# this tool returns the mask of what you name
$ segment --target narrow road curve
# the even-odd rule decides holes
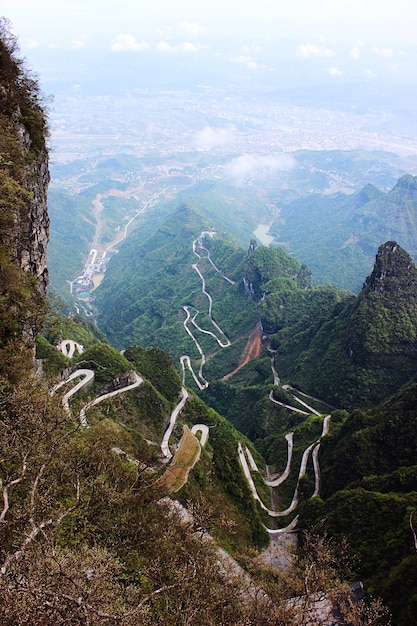
[[[307,447],[303,454],[300,467],[297,483],[291,503],[288,508],[282,511],[274,511],[266,507],[262,501],[258,493],[252,477],[244,451],[240,442],[239,441],[238,452],[240,462],[254,499],[258,501],[262,509],[266,511],[270,517],[283,517],[294,511],[298,504],[298,487],[300,479],[305,475],[309,455],[312,449],[316,444],[316,442]]]
[[[208,300],[208,316],[216,332],[211,331],[204,329],[196,323],[196,319],[199,313],[199,309],[194,309],[195,311],[192,317],[189,309],[195,307],[184,306],[182,307],[186,314],[186,318],[183,322],[184,329],[191,338],[195,345],[201,357],[200,365],[198,375],[194,372],[189,355],[181,355],[180,360],[183,375],[183,383],[185,383],[185,368],[187,367],[191,373],[194,380],[200,390],[205,389],[209,384],[203,375],[203,368],[206,361],[206,358],[202,348],[189,327],[190,322],[197,331],[211,336],[218,344],[222,348],[230,347],[231,343],[228,337],[212,317],[212,309],[213,303],[211,295],[207,292],[206,287],[205,279],[198,266],[198,262],[192,265],[192,267],[198,275],[201,281],[201,290]],[[212,260],[209,252],[201,243],[203,237],[207,234],[210,236],[215,232],[203,231],[198,238],[193,241],[192,245],[193,253],[201,260],[201,256],[196,249],[197,243],[200,249],[206,250],[209,261],[216,271],[219,272],[219,270]],[[229,283],[233,284],[235,283],[222,274]]]
[[[191,319],[191,323],[199,332],[212,336],[219,346],[223,348],[227,347],[231,345],[229,339],[225,342],[221,341],[216,334],[211,331],[202,328],[197,324],[196,319],[199,313],[199,309],[195,309],[196,312]],[[212,320],[215,327],[219,328],[216,323]],[[195,307],[183,307],[184,309],[193,308]]]
[[[80,379],[77,384],[64,395],[62,399],[62,403],[66,411],[70,414],[69,399],[82,389],[87,387],[93,383],[95,374],[93,370],[87,369],[79,369],[74,372],[65,380],[56,385],[50,392],[51,397],[57,391],[65,385],[75,380]],[[92,407],[107,399],[113,398],[117,395],[134,389],[144,383],[143,379],[134,371],[130,373],[131,382],[127,385],[102,395],[94,399],[81,408],[79,419],[82,428],[89,428],[86,416],[86,412]],[[190,396],[184,385],[181,389],[179,400],[170,417],[170,422],[164,434],[161,444],[161,452],[168,462],[173,456],[169,448],[169,441],[179,415]],[[201,437],[198,441],[201,450],[206,444],[209,434],[209,427],[203,424],[195,424],[190,431],[195,438],[197,432],[201,432]],[[141,465],[139,461],[130,457],[118,447],[113,447],[113,451],[139,467]],[[62,350],[62,346],[73,348],[71,357],[75,350],[76,343],[72,340],[65,340],[57,347]]]
[[[286,527],[277,529],[271,529],[265,526],[264,527],[268,534],[272,535],[277,535],[291,532],[295,530],[298,522],[299,516],[297,515]]]
[[[301,391],[287,384],[288,385],[283,385],[283,389],[293,391],[300,395],[301,395],[312,400],[314,400],[325,406],[332,411],[336,410],[336,407],[335,407],[320,399]]]
[[[181,390],[180,398],[178,403],[171,414],[169,426],[168,427],[164,434],[161,445],[161,449],[162,453],[166,460],[170,460],[173,456],[169,448],[169,440],[175,426],[177,418],[184,406],[189,397],[188,390],[183,386]]]
[[[275,478],[271,477],[267,480],[265,480],[265,484],[270,487],[277,487],[283,483],[288,477],[290,473],[291,469],[293,450],[293,444],[294,432],[291,432],[285,435],[285,439],[287,440],[287,463],[284,472],[279,476]]]
[[[212,260],[211,258],[210,251],[203,245],[202,244],[200,238],[199,241],[199,249],[205,250],[207,254],[207,258],[210,263],[215,270],[216,272],[220,273],[223,278],[228,282],[233,285],[235,284],[235,281],[234,281],[229,278],[222,272],[219,269]]]
[[[312,498],[318,497],[320,493],[321,483],[321,477],[319,461],[319,452],[322,438],[328,434],[331,416],[328,415],[323,418],[322,431],[319,439],[308,446],[303,453],[296,486],[291,503],[285,510],[279,511],[274,511],[265,506],[258,493],[251,475],[251,471],[258,472],[258,468],[248,447],[243,448],[240,442],[238,446],[238,452],[239,460],[250,489],[255,500],[259,502],[261,508],[267,512],[269,516],[273,518],[286,516],[295,510],[298,505],[298,489],[301,478],[305,475],[310,452],[312,453],[312,459],[315,478],[315,486]],[[288,445],[287,460],[286,468],[281,476],[274,477],[270,477],[267,470],[267,479],[264,479],[264,483],[268,486],[273,488],[278,486],[284,482],[289,476],[291,469],[293,449],[293,441],[294,433],[292,432],[285,436]],[[287,532],[291,532],[296,527],[298,516],[287,527],[279,529],[269,529],[265,527],[270,534],[277,534]]]
[[[319,462],[318,456],[320,448],[321,443],[318,443],[313,450],[312,455],[313,464],[315,476],[315,488],[313,493],[312,498],[318,497],[320,493],[321,479],[320,467]]]
[[[270,391],[269,397],[270,401],[278,405],[298,413],[306,416],[311,414],[307,412],[292,406],[281,402],[276,400],[273,395],[273,390]]]
[[[190,357],[187,355],[182,355],[180,358],[180,362],[182,370],[183,375],[183,379],[182,381],[185,385],[185,367],[188,368],[196,384],[200,390],[205,389],[209,383],[202,376],[201,378],[204,382],[202,383],[199,379],[195,373],[194,369],[192,367]],[[201,365],[200,370],[201,372]]]
[[[116,396],[120,394],[131,390],[138,387],[144,382],[142,378],[134,371],[132,375],[134,381],[128,385],[127,385],[116,390],[102,395],[96,398],[92,401],[85,405],[81,410],[79,415],[80,423],[83,428],[88,428],[89,426],[86,417],[86,412],[92,407],[100,403],[105,400]]]
[[[54,395],[57,390],[66,384],[78,378],[82,379],[74,387],[63,396],[62,401],[65,410],[70,414],[69,403],[69,399],[78,392],[78,391],[91,385],[94,379],[94,371],[89,369],[79,369],[72,373],[66,380],[61,382],[53,388],[49,395]]]
[[[270,358],[272,374],[273,374],[273,384],[276,385],[280,385],[280,378],[275,368],[275,356],[273,353]]]
[[[309,413],[312,413],[318,416],[319,416],[323,415],[305,402],[296,396],[297,395],[292,394],[293,399],[297,402],[303,406],[307,409],[308,409]]]
[[[199,432],[201,432],[200,445],[203,449],[208,439],[209,433],[209,428],[207,425],[203,424],[195,424],[191,429],[191,433],[195,435]]]
[[[71,359],[74,356],[76,349],[79,355],[84,352],[84,347],[80,344],[72,340],[68,339],[66,340],[62,340],[57,346],[58,350],[62,352],[65,356]]]
[[[331,415],[326,415],[323,421],[323,426],[321,438],[325,437],[328,434],[330,425]]]
[[[211,295],[206,291],[205,286],[205,281],[204,277],[198,267],[198,264],[193,264],[192,267],[198,274],[202,282],[202,293],[207,297],[209,304],[208,311],[208,315],[213,325],[216,329],[225,339],[224,345],[223,346],[217,338],[217,340],[221,347],[227,347],[231,345],[229,340],[222,329],[217,325],[212,316],[212,309],[213,301]]]

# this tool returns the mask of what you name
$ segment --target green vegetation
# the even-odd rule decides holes
[[[48,250],[48,265],[51,275],[51,283],[53,291],[68,300],[70,292],[68,283],[82,273],[85,258],[89,251],[90,244],[94,237],[95,225],[94,219],[91,213],[91,201],[80,194],[71,194],[62,190],[51,189],[48,195],[48,203],[53,235]]]
[[[84,353],[76,357],[77,364],[84,368],[95,370],[95,381],[100,384],[109,382],[132,368],[128,360],[113,347],[107,344],[94,344],[87,349]]]
[[[269,230],[278,240],[284,242],[287,249],[312,270],[314,280],[318,283],[331,283],[355,292],[360,290],[364,276],[371,270],[374,252],[383,241],[395,240],[410,253],[414,260],[417,260],[416,235],[417,192],[417,178],[410,175],[403,175],[388,193],[381,192],[373,185],[368,184],[362,191],[347,195],[339,192],[331,195],[309,194],[300,198],[280,202],[280,215]]]
[[[240,466],[237,451],[238,442],[249,447],[260,466],[263,458],[251,443],[231,423],[197,397],[188,398],[172,437],[175,443],[188,424],[203,422],[210,427],[210,436],[200,459],[177,494],[192,516],[185,522],[162,485],[163,464],[159,444],[181,385],[171,359],[158,347],[149,345],[158,339],[177,355],[190,346],[190,337],[184,336],[182,306],[203,310],[201,283],[191,266],[196,260],[190,244],[207,224],[188,206],[184,206],[149,239],[142,234],[125,245],[127,250],[141,242],[131,263],[132,272],[117,294],[117,316],[106,311],[103,316],[120,341],[143,336],[146,347],[130,346],[123,355],[107,343],[101,331],[82,317],[62,318],[54,307],[44,316],[44,297],[33,276],[20,270],[18,241],[26,246],[25,209],[32,200],[31,183],[42,174],[36,163],[45,147],[45,123],[36,82],[32,83],[13,54],[14,39],[1,31],[0,61],[1,99],[0,169],[1,211],[0,265],[2,274],[0,330],[0,492],[0,602],[4,624],[53,626],[70,623],[77,626],[177,624],[184,621],[195,626],[210,624],[282,626],[304,620],[319,591],[349,612],[344,621],[367,626],[379,623],[377,614],[368,615],[365,606],[352,607],[341,567],[336,567],[334,546],[315,534],[305,541],[303,555],[296,560],[289,576],[256,564],[257,549],[266,545],[268,536]],[[206,242],[221,271],[216,271],[206,258],[200,260],[208,291],[216,293],[213,314],[235,343],[227,353],[227,365],[236,364],[238,352],[257,319],[258,309],[274,330],[304,323],[311,310],[324,311],[333,298],[327,291],[322,302],[311,286],[310,272],[281,250],[259,249],[249,256],[225,237],[218,236]],[[230,413],[272,458],[272,439],[290,425],[292,417],[268,403],[269,359],[262,354],[219,385],[213,403],[223,394],[231,399]],[[59,399],[70,383],[52,395],[46,383],[50,376],[66,378],[68,369],[93,368],[96,382],[70,401],[71,410],[64,410]],[[389,520],[398,521],[411,501],[407,490],[415,473],[393,466],[393,471],[401,473],[402,495],[380,492],[368,508],[385,511],[391,499],[396,506]],[[123,189],[126,184],[113,181],[106,171],[121,164],[101,162],[107,177],[93,182],[87,171],[85,184],[98,183],[81,193],[88,200],[114,187]],[[134,367],[145,379],[140,386],[91,406],[99,395],[123,388]],[[301,445],[320,431],[321,418],[309,417],[294,428]],[[86,351],[70,360],[58,352],[56,344],[67,337],[85,345]],[[190,468],[200,447],[195,444],[193,452],[181,445],[177,461],[183,472]],[[201,541],[207,531],[246,566],[245,572],[226,559],[211,538]],[[269,315],[266,298],[280,298],[285,320]],[[385,533],[394,553],[404,555],[401,538]],[[43,362],[34,378],[32,340],[37,335],[37,357]],[[17,138],[22,127],[28,132],[29,149],[25,154]],[[402,560],[387,585],[403,578],[407,558]],[[240,280],[245,271],[255,297],[246,297]],[[208,335],[201,343],[211,356],[219,349]],[[89,402],[88,428],[78,418],[79,410]],[[367,489],[375,491],[374,476],[358,476],[357,481],[368,480]],[[252,333],[255,338],[253,356],[258,354],[260,334]],[[392,485],[393,475],[384,474],[385,489]],[[208,312],[201,310],[200,324],[208,323]],[[291,311],[298,306],[304,310],[299,320]],[[68,197],[59,199],[70,209],[75,206]],[[303,607],[287,599],[303,596]],[[344,415],[340,416],[338,433],[345,429]],[[216,362],[212,368],[220,372],[226,365]],[[357,415],[358,423],[365,425],[367,416]],[[276,465],[282,462],[282,451],[276,454]],[[75,220],[69,219],[65,228],[75,227]],[[43,335],[37,333],[45,317]],[[277,387],[276,396],[288,397]],[[298,462],[301,449],[294,450]],[[115,201],[113,209],[123,211]]]
[[[348,300],[337,305],[328,320],[291,335],[286,328],[273,339],[278,348],[277,359],[280,371],[297,386],[329,401],[338,407],[349,408],[375,405],[403,385],[411,381],[415,374],[417,325],[416,307],[417,299],[416,281],[417,270],[409,255],[394,242],[388,242],[379,248],[374,270],[357,298]]]
[[[177,372],[173,364],[172,358],[168,354],[158,347],[154,347],[147,349],[142,348],[139,346],[129,346],[124,353],[124,357],[133,364],[134,368],[145,377],[151,380],[156,388],[164,397],[173,402],[176,401],[181,389],[181,383]]]
[[[0,18],[0,79],[1,83],[0,114],[0,326],[0,375],[16,383],[23,372],[29,374],[32,363],[33,337],[40,328],[45,308],[44,296],[41,289],[37,288],[37,278],[34,272],[24,272],[20,266],[22,257],[30,246],[29,219],[33,194],[33,181],[30,174],[36,172],[40,161],[46,161],[45,138],[47,131],[46,117],[42,107],[42,99],[36,82],[17,56],[18,48],[16,40],[9,32],[6,20]],[[22,139],[22,133],[27,133],[27,146]]]
[[[53,345],[44,337],[39,333],[36,338],[36,358],[42,360],[42,364],[46,375],[50,377],[57,376],[64,370],[70,366],[71,360],[66,357]]]
[[[128,240],[110,266],[103,282],[96,292],[97,305],[100,311],[99,324],[112,342],[121,347],[130,343],[137,343],[145,347],[158,346],[170,352],[178,365],[180,355],[189,354],[193,360],[201,358],[193,342],[182,324],[186,317],[184,306],[192,307],[193,314],[198,310],[197,324],[211,331],[215,330],[208,317],[208,300],[201,290],[201,279],[192,266],[199,260],[193,252],[192,244],[202,231],[208,229],[208,224],[193,208],[183,206],[161,225],[156,232],[137,248],[136,233]],[[204,244],[212,248],[213,258],[219,268],[234,284],[227,281],[210,264],[202,250],[199,268],[205,278],[207,291],[213,296],[213,317],[232,341],[237,340],[255,325],[257,317],[253,304],[246,299],[241,282],[242,266],[246,253],[232,244],[229,239],[216,236],[213,240],[206,236]],[[218,344],[210,335],[199,335],[198,339],[206,353],[212,356],[220,351]]]
[[[410,522],[410,515],[417,505],[416,481],[417,414],[416,410],[417,386],[413,384],[383,404],[367,412],[357,410],[345,417],[337,430],[331,430],[322,447],[323,487],[323,499],[305,502],[301,508],[303,524],[309,525],[318,519],[326,518],[329,530],[337,539],[348,534],[353,551],[359,556],[361,575],[369,587],[385,598],[394,614],[395,624],[405,626],[409,624],[415,607],[416,581],[411,568],[409,580],[404,581],[404,569],[415,562],[415,548]]]
[[[159,479],[157,485],[160,488],[174,493],[180,490],[186,484],[189,472],[191,471],[199,459],[201,448],[197,438],[193,435],[188,427],[184,425],[184,432],[172,462]]]

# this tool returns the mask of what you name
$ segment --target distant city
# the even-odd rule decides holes
[[[387,112],[357,113],[332,109],[299,107],[272,101],[269,97],[252,95],[248,100],[242,95],[233,95],[206,88],[198,98],[195,93],[178,91],[136,94],[129,97],[95,96],[84,98],[58,96],[52,117],[52,159],[61,162],[95,155],[109,155],[121,152],[133,153],[138,156],[157,156],[161,159],[198,150],[217,155],[252,153],[266,154],[284,151],[289,152],[302,149],[317,150],[384,150],[404,156],[417,154],[417,135],[396,132],[391,129],[391,116]],[[212,135],[206,137],[200,132],[205,128],[213,129]]]

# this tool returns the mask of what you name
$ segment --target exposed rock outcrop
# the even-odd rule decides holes
[[[48,273],[46,263],[47,246],[49,239],[49,220],[47,206],[47,191],[50,178],[48,164],[48,153],[44,146],[24,169],[22,175],[22,186],[28,191],[28,198],[25,210],[17,226],[21,235],[20,244],[16,250],[16,256],[20,265],[25,271],[30,272],[39,279],[39,287],[44,293],[48,284]],[[25,153],[29,154],[32,142],[28,132],[23,127],[20,132],[22,139],[22,146]]]
[[[409,254],[404,250],[394,241],[388,241],[379,247],[373,271],[364,284],[364,288],[368,287],[378,293],[389,292],[394,293],[409,288],[416,292],[417,278],[417,269]]]
[[[49,181],[46,116],[38,82],[17,56],[18,48],[15,37],[8,31],[8,22],[0,17],[0,267],[1,271],[0,292],[0,375],[17,382],[31,364],[34,353],[34,341],[43,319],[48,274],[46,266],[46,250],[49,237],[49,220],[47,208],[47,190]]]

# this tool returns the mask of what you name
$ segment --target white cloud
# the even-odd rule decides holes
[[[349,53],[349,57],[356,60],[360,59],[361,54],[361,50],[360,47],[356,46],[352,48]]]
[[[178,45],[178,47],[180,52],[197,52],[198,50],[198,46],[190,42],[184,42]]]
[[[246,64],[246,66],[250,69],[256,69],[258,66],[251,56],[245,55],[239,55],[241,56],[234,57],[230,60],[234,63]]]
[[[194,143],[198,148],[209,149],[215,147],[227,145],[233,141],[234,137],[234,127],[224,128],[217,128],[206,126],[194,135]]]
[[[37,48],[41,46],[41,42],[39,40],[31,39],[30,40],[26,42],[27,47],[30,48]]]
[[[344,73],[342,71],[339,67],[333,66],[329,68],[328,73],[332,76],[340,76]]]
[[[299,45],[296,47],[296,55],[302,58],[316,57],[329,58],[334,57],[335,53],[332,49],[309,43]]]
[[[262,51],[262,47],[258,44],[250,44],[242,47],[242,53],[245,54],[256,54],[261,52]]]
[[[375,79],[377,76],[377,74],[372,70],[370,69],[366,69],[364,73],[367,78],[371,79]]]
[[[166,41],[159,41],[155,47],[158,52],[165,52],[176,53],[180,52],[187,53],[192,53],[197,52],[199,48],[194,44],[190,42],[184,42],[177,45],[172,45]]]
[[[85,34],[83,34],[77,39],[72,42],[73,47],[78,49],[83,48],[86,46],[89,40],[88,36]]]
[[[203,28],[198,24],[185,21],[180,24],[181,29],[186,32],[190,35],[195,37],[200,36],[203,32]]]
[[[110,47],[114,51],[142,51],[148,49],[151,45],[145,41],[137,41],[133,35],[129,33],[120,33],[115,39]]]
[[[224,170],[226,177],[230,179],[235,185],[241,185],[246,179],[261,179],[272,175],[276,172],[282,170],[288,170],[293,168],[295,164],[293,157],[284,153],[275,155],[258,155],[244,154],[234,159],[225,165]]]
[[[372,47],[372,52],[376,55],[383,58],[393,58],[395,54],[394,50],[391,48],[386,48]]]
[[[252,61],[252,56],[242,55],[241,56],[235,57],[232,58],[232,62],[237,63],[244,63],[244,64],[249,62]]]

